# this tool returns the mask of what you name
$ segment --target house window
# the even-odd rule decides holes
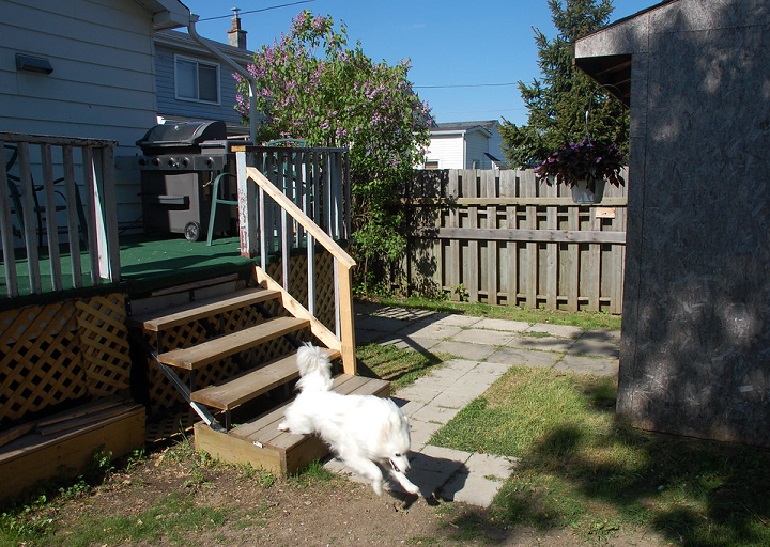
[[[206,63],[183,57],[175,57],[175,68],[176,98],[180,99],[210,103],[219,104],[219,68],[217,64]]]
[[[438,169],[439,164],[438,160],[427,160],[425,163],[425,169]]]

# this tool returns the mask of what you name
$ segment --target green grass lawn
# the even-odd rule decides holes
[[[549,370],[514,367],[484,394],[464,409],[432,438],[431,444],[468,451],[478,451],[523,458],[520,466],[500,491],[488,518],[512,526],[571,527],[586,537],[611,537],[617,530],[642,528],[654,531],[676,544],[699,546],[747,546],[770,545],[770,479],[766,470],[770,467],[770,452],[750,447],[653,434],[619,425],[615,419],[615,379],[567,374]]]

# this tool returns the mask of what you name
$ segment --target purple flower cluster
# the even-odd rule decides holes
[[[535,169],[536,176],[544,180],[548,185],[561,184],[572,186],[579,180],[605,179],[615,186],[624,186],[625,182],[620,173],[624,163],[625,153],[620,151],[616,143],[605,144],[593,140],[588,137],[577,143],[573,142],[565,144],[544,160]]]

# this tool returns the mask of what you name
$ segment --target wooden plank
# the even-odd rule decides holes
[[[437,198],[415,198],[403,199],[405,203],[427,207],[431,206],[438,207],[446,206],[450,201],[453,206],[464,207],[470,206],[485,207],[492,206],[503,207],[511,205],[557,206],[578,208],[585,205],[575,204],[570,197],[539,197],[533,196],[523,197],[462,197],[457,199]],[[624,208],[628,205],[626,197],[621,198],[604,198],[601,203],[601,207],[611,207]]]
[[[33,421],[28,423],[22,424],[11,428],[0,433],[0,447],[1,447],[32,431],[36,425]]]
[[[255,419],[232,428],[228,434],[232,436],[248,440],[251,442],[256,441],[263,444],[273,437],[274,437],[277,430],[277,425],[283,420],[285,408],[290,403],[286,403],[262,415]]]
[[[296,353],[285,357],[271,361],[257,368],[232,377],[227,380],[191,393],[191,400],[207,406],[225,410],[229,410],[268,391],[285,384],[298,377],[298,372],[296,362]],[[323,351],[332,359],[339,358],[339,351],[324,348]]]
[[[74,409],[58,413],[46,419],[36,422],[36,428],[43,428],[92,414],[118,406],[126,404],[126,399],[121,397],[113,397],[105,400],[101,400],[79,406]]]
[[[580,250],[578,244],[573,244],[568,246],[567,259],[567,264],[565,268],[566,274],[566,280],[565,284],[567,293],[567,311],[578,311],[578,299],[580,288]],[[570,230],[579,230],[579,209],[570,209],[568,212],[568,226]]]
[[[498,305],[498,245],[497,240],[491,239],[487,243],[487,260],[486,273],[487,299],[489,304]],[[496,176],[496,171],[484,171],[483,183],[486,189],[486,197],[497,197]],[[497,219],[497,206],[488,204],[486,213],[487,217],[487,229],[498,230]]]
[[[589,302],[588,307],[589,311],[600,311],[602,263],[601,250],[601,245],[594,243],[589,245],[588,257],[589,263],[589,268],[586,281],[587,281]],[[600,219],[598,219],[592,214],[590,223],[594,231],[601,231]]]
[[[216,459],[228,463],[238,465],[249,465],[256,469],[263,469],[284,477],[287,473],[284,455],[270,447],[259,447],[244,439],[227,434],[217,432],[201,422],[194,425],[196,451],[206,452]]]
[[[626,232],[583,231],[577,230],[539,230],[535,228],[523,229],[500,229],[494,230],[479,228],[442,228],[437,231],[420,229],[415,230],[415,237],[420,237],[444,239],[491,240],[556,243],[560,242],[577,243],[590,243],[626,245]],[[533,207],[527,207],[528,215],[530,209],[537,210]]]
[[[238,274],[233,273],[223,276],[184,284],[156,290],[151,293],[151,296],[162,296],[177,293],[187,292],[205,287],[222,283],[225,283],[237,280]]]
[[[192,322],[204,318],[242,308],[261,302],[279,297],[279,292],[256,287],[257,288],[248,288],[237,292],[228,297],[217,296],[199,301],[189,302],[174,308],[164,315],[158,315],[150,313],[131,316],[127,321],[130,325],[137,326],[149,331],[157,331]]]
[[[310,322],[304,319],[292,317],[276,317],[265,321],[253,327],[239,331],[187,348],[178,348],[158,356],[159,361],[166,364],[187,370],[195,370],[203,366],[239,352],[309,326]]]
[[[447,268],[449,270],[447,276],[450,294],[450,299],[455,300],[458,298],[453,290],[459,285],[461,276],[460,247],[460,242],[455,238],[450,238]],[[461,187],[458,172],[453,170],[450,173],[448,184],[449,195],[456,197],[461,195]],[[456,229],[460,228],[459,211],[457,207],[450,208],[448,218],[449,228]]]
[[[480,266],[478,256],[478,240],[460,241],[461,249],[465,247],[465,253],[462,253],[461,278],[467,297],[472,301],[478,301],[478,279]],[[475,170],[464,170],[462,176],[462,180],[463,196],[478,197],[477,190],[476,174]],[[478,220],[477,207],[473,206],[465,207],[465,229],[478,229]],[[462,215],[460,218],[460,226],[463,227]]]
[[[42,427],[39,424],[34,430],[45,438],[65,431],[69,431],[119,416],[130,411],[123,405],[88,413],[78,417],[74,417],[70,419]]]
[[[507,267],[506,302],[508,306],[516,306],[518,299],[519,269],[519,262],[518,243],[514,241],[508,241],[506,244],[506,259]],[[516,218],[517,212],[515,206],[508,206],[506,209],[506,223],[509,228],[516,225]]]
[[[525,262],[526,266],[522,268],[522,274],[525,280],[525,294],[526,304],[529,309],[537,309],[538,305],[537,297],[538,289],[538,244],[528,239],[524,252]],[[531,204],[526,206],[526,216],[525,225],[536,234],[537,232],[537,206]],[[526,185],[527,191],[532,193],[536,192],[536,187],[532,185]]]
[[[544,308],[548,310],[557,310],[558,282],[558,249],[559,243],[553,242],[547,242],[545,246],[542,263],[543,263],[543,291],[545,298]],[[553,206],[546,207],[545,231],[557,231],[558,226],[557,207]],[[555,188],[549,188],[545,190],[555,192]]]
[[[141,447],[144,442],[144,407],[132,404],[130,409],[123,413],[107,420],[49,437],[43,437],[35,433],[30,433],[6,445],[0,453],[0,476],[4,478],[0,499],[17,495],[25,488],[37,482],[55,477],[74,476],[91,465],[93,452],[98,449],[117,458]]]

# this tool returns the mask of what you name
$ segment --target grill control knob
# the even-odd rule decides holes
[[[212,157],[208,157],[205,161],[206,166],[208,167],[212,167],[214,163],[214,159]]]
[[[169,158],[167,161],[169,167],[173,168],[178,166],[178,164],[174,158]]]
[[[160,158],[155,157],[155,158],[152,159],[151,162],[154,166],[160,166]]]
[[[147,163],[145,158],[139,158],[138,161],[138,165],[141,166],[145,166],[146,164]]]
[[[187,167],[189,164],[190,163],[189,158],[185,157],[183,159],[182,157],[181,163],[182,167]]]

